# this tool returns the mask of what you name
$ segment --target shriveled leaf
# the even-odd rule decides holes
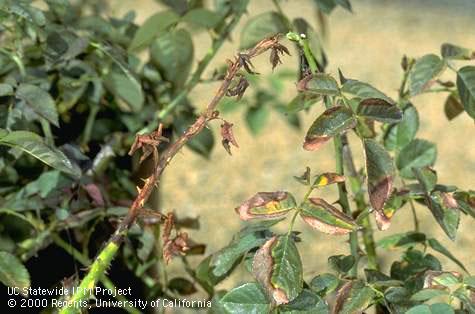
[[[394,150],[400,150],[414,139],[417,132],[419,128],[419,116],[416,108],[410,103],[403,111],[402,120],[398,123],[391,126],[386,132],[384,140],[384,144],[387,149]]]
[[[425,243],[426,239],[425,234],[411,231],[411,232],[395,234],[383,238],[377,242],[377,246],[387,249],[405,248],[412,247],[416,245]]]
[[[434,250],[440,253],[448,258],[458,265],[461,268],[465,271],[468,272],[463,263],[459,260],[449,251],[436,239],[432,238],[428,240],[428,242],[429,246]]]
[[[444,43],[441,47],[441,56],[447,59],[462,60],[470,60],[475,58],[475,51],[462,47],[448,43]]]
[[[308,75],[298,82],[297,89],[301,92],[307,92],[327,96],[334,96],[340,93],[338,85],[335,79],[331,76],[327,74],[321,73],[317,73],[310,75]]]
[[[320,187],[329,185],[337,183],[344,182],[346,178],[342,175],[335,173],[322,173],[324,174],[317,175],[313,183],[314,188],[315,187]]]
[[[368,98],[361,101],[357,109],[357,115],[363,117],[381,122],[388,123],[394,123],[399,122],[402,118],[402,113],[400,109],[395,105],[393,105],[382,99],[376,98]]]
[[[359,227],[353,219],[340,211],[336,208],[320,198],[311,198],[302,204],[300,215],[305,222],[312,227],[324,233],[338,235],[342,235],[359,229]]]
[[[23,292],[23,288],[28,288],[31,284],[30,280],[30,276],[27,269],[17,257],[7,252],[0,251],[0,281],[6,286],[16,288]]]
[[[337,295],[334,309],[333,313],[344,314],[350,314],[363,312],[366,308],[370,306],[373,301],[375,294],[373,290],[364,284],[364,282],[357,280],[359,281],[350,281],[344,284],[339,290]]]
[[[394,172],[395,171],[392,159],[388,152],[379,144],[375,141],[371,139],[364,139],[364,147],[366,162],[366,170],[368,178],[368,190],[370,203],[375,212],[376,221],[380,230],[385,230],[389,227],[391,217],[388,217],[383,210],[385,204],[392,192]]]
[[[394,104],[394,101],[386,95],[371,85],[360,81],[351,79],[347,79],[343,85],[341,89],[342,92],[354,95],[362,100],[370,98],[376,98],[384,100],[391,104]]]
[[[322,298],[318,295],[308,289],[304,289],[299,295],[298,297],[288,304],[282,305],[279,308],[279,313],[294,314],[312,314],[316,313],[321,314],[329,314],[329,308],[327,302]]]
[[[233,289],[224,295],[219,301],[220,305],[224,308],[226,312],[230,314],[253,313],[268,313],[271,307],[270,303],[266,297],[259,284],[255,283],[247,283]]]
[[[247,220],[259,218],[272,219],[282,217],[297,206],[294,197],[290,193],[280,191],[276,192],[259,192],[234,210],[240,215],[241,220]]]
[[[355,264],[356,261],[353,255],[334,255],[334,256],[330,256],[328,259],[328,263],[331,269],[332,269],[338,273],[343,274],[345,274],[349,272]]]
[[[465,66],[458,71],[457,76],[457,86],[461,101],[466,111],[471,117],[475,119],[475,66]]]
[[[327,110],[315,120],[307,132],[303,147],[307,150],[316,150],[331,139],[331,137],[338,135],[356,126],[356,120],[351,110],[342,106],[335,106]]]
[[[234,136],[232,128],[233,124],[226,121],[225,120],[221,126],[221,129],[222,143],[224,147],[229,154],[230,155],[232,155],[230,147],[230,143],[231,144],[237,148],[239,148],[239,146]]]
[[[280,33],[285,33],[288,31],[285,22],[282,17],[282,16],[275,12],[267,12],[258,15],[251,18],[242,29],[241,34],[240,47],[243,49],[251,48],[252,47],[264,38],[273,35]]]
[[[221,20],[221,16],[217,13],[207,9],[203,8],[196,8],[189,11],[182,17],[182,20],[189,23],[193,26],[197,26],[205,28],[214,28]]]
[[[326,273],[318,275],[311,280],[310,284],[310,288],[321,296],[323,297],[337,289],[340,282],[340,280],[334,275],[329,273]]]
[[[415,168],[419,168],[428,166],[432,166],[435,162],[437,155],[437,150],[436,145],[428,141],[419,139],[414,139],[400,151],[397,157],[396,162],[397,167],[401,176],[405,178],[411,179],[415,178],[412,169]]]
[[[38,159],[44,163],[63,172],[71,175],[76,178],[81,177],[81,171],[77,165],[72,163],[60,150],[45,143],[39,135],[28,131],[16,131],[10,132],[0,129],[0,135],[4,131],[4,135],[0,137],[0,145],[5,145],[19,149]]]
[[[456,95],[452,93],[447,98],[444,105],[444,112],[448,120],[452,120],[464,111],[464,107]]]
[[[410,92],[412,96],[419,94],[427,89],[433,81],[435,79],[445,70],[446,65],[444,61],[434,54],[429,54],[424,56],[417,60],[410,72],[409,77],[410,82],[409,87]]]
[[[57,127],[59,127],[58,113],[56,107],[55,103],[53,99],[50,94],[39,87],[35,85],[24,83],[19,85],[16,91],[16,97],[24,101],[26,105],[30,108],[37,114],[41,117],[45,119]]]
[[[155,14],[146,19],[136,32],[129,46],[129,51],[135,51],[147,46],[148,46],[159,33],[164,31],[170,26],[178,22],[180,17],[174,12],[170,10],[166,10]]]

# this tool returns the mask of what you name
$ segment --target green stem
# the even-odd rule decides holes
[[[87,145],[90,140],[95,120],[100,108],[99,105],[95,104],[91,104],[89,114],[86,123],[81,143],[83,147]]]
[[[299,44],[300,44],[302,48],[306,59],[313,74],[314,73],[319,72],[317,64],[315,60],[315,58],[310,48],[307,38],[302,38],[302,36],[300,36],[300,40]]]
[[[54,141],[53,136],[49,122],[46,119],[42,118],[41,117],[40,122],[41,126],[45,137],[46,139],[47,144],[52,145],[54,144]]]

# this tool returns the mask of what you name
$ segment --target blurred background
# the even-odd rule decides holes
[[[235,207],[258,191],[288,190],[298,197],[303,195],[305,189],[293,179],[293,175],[300,175],[308,165],[316,173],[334,170],[333,148],[331,144],[314,153],[302,150],[302,143],[306,130],[322,110],[323,105],[317,105],[307,114],[301,112],[302,124],[301,131],[291,127],[276,113],[271,113],[265,128],[260,135],[253,136],[245,125],[242,111],[238,108],[232,112],[223,114],[225,119],[235,124],[234,132],[240,146],[230,157],[218,144],[207,160],[185,148],[167,169],[162,182],[162,206],[165,211],[175,210],[179,215],[200,216],[201,230],[192,232],[193,239],[208,242],[207,254],[212,253],[228,243],[234,234],[243,225],[234,211]],[[400,64],[402,56],[419,57],[428,53],[439,54],[441,44],[447,42],[471,48],[475,48],[475,0],[353,0],[353,14],[341,9],[336,10],[328,17],[328,34],[324,41],[329,60],[328,72],[336,76],[339,67],[347,77],[368,82],[392,97],[396,97],[402,74]],[[442,110],[446,94],[432,94],[416,97],[414,103],[422,115],[419,137],[438,144],[438,159],[435,167],[442,183],[453,184],[465,189],[475,186],[475,125],[465,113],[449,123]],[[332,237],[311,230],[300,223],[295,229],[302,231],[303,242],[300,246],[306,276],[327,271],[327,256],[348,253],[347,237]],[[417,206],[422,231],[441,240],[465,264],[469,271],[475,272],[475,251],[473,246],[475,221],[463,216],[456,242],[449,241],[426,208]],[[139,23],[160,9],[158,2],[125,0],[111,3],[112,15],[122,14],[131,9],[137,10]],[[310,0],[282,1],[284,12],[291,18],[303,16],[318,28],[317,20]],[[387,232],[376,232],[376,238],[414,229],[408,205],[393,217],[393,223]],[[232,56],[238,50],[240,30],[250,16],[242,18],[231,42],[227,42],[215,59],[214,66]],[[204,106],[214,93],[215,84],[201,84],[193,92],[191,97],[198,106]],[[208,34],[204,33],[195,38],[196,60],[204,55],[210,42]],[[249,11],[252,16],[269,10],[272,5],[270,0],[251,0]],[[229,288],[247,279],[244,271],[239,271],[222,283],[222,288]],[[296,70],[298,56],[293,50],[292,57],[284,57],[284,64],[280,69]],[[282,98],[290,101],[297,91],[293,82],[282,87]],[[387,270],[395,254],[380,249],[379,253],[383,258],[383,270]],[[350,139],[357,163],[361,165],[361,147],[351,134]],[[330,187],[319,192],[330,201],[336,200],[336,188]],[[262,66],[268,60],[264,57],[255,63],[258,72],[268,76],[268,65]],[[445,258],[441,258],[448,267],[455,270],[457,266]],[[180,268],[178,260],[171,263],[171,270]],[[210,126],[218,132],[219,122]],[[212,65],[207,74],[212,75]]]

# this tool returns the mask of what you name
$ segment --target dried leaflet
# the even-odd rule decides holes
[[[222,144],[225,149],[228,153],[230,155],[232,155],[230,145],[231,144],[237,148],[239,148],[239,146],[234,136],[232,128],[233,124],[228,122],[224,120],[223,124],[221,126],[221,130]]]
[[[257,218],[272,219],[279,218],[287,214],[288,212],[296,207],[296,203],[294,197],[288,192],[279,191],[277,192],[259,192],[234,210],[239,214],[241,220],[248,220]]]

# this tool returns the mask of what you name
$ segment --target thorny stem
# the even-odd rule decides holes
[[[216,108],[220,101],[226,94],[236,76],[243,66],[248,66],[246,62],[279,45],[279,40],[278,35],[265,39],[257,43],[255,47],[250,49],[244,54],[239,54],[235,57],[234,61],[228,60],[229,65],[223,81],[221,85],[212,99],[207,106],[205,110],[195,121],[174,143],[170,144],[160,157],[153,172],[148,178],[144,180],[144,184],[129,209],[128,213],[121,222],[103,249],[101,250],[92,264],[88,272],[80,284],[79,291],[94,288],[97,282],[105,272],[118,251],[120,246],[127,234],[130,227],[135,221],[144,205],[150,196],[154,188],[158,186],[161,175],[170,162],[186,143],[193,138],[203,130],[211,120],[216,119],[218,114]],[[60,314],[78,313],[78,307],[66,306],[61,309]],[[69,302],[78,302],[88,297],[82,293],[76,293],[71,296]],[[242,59],[245,55],[246,61]]]

